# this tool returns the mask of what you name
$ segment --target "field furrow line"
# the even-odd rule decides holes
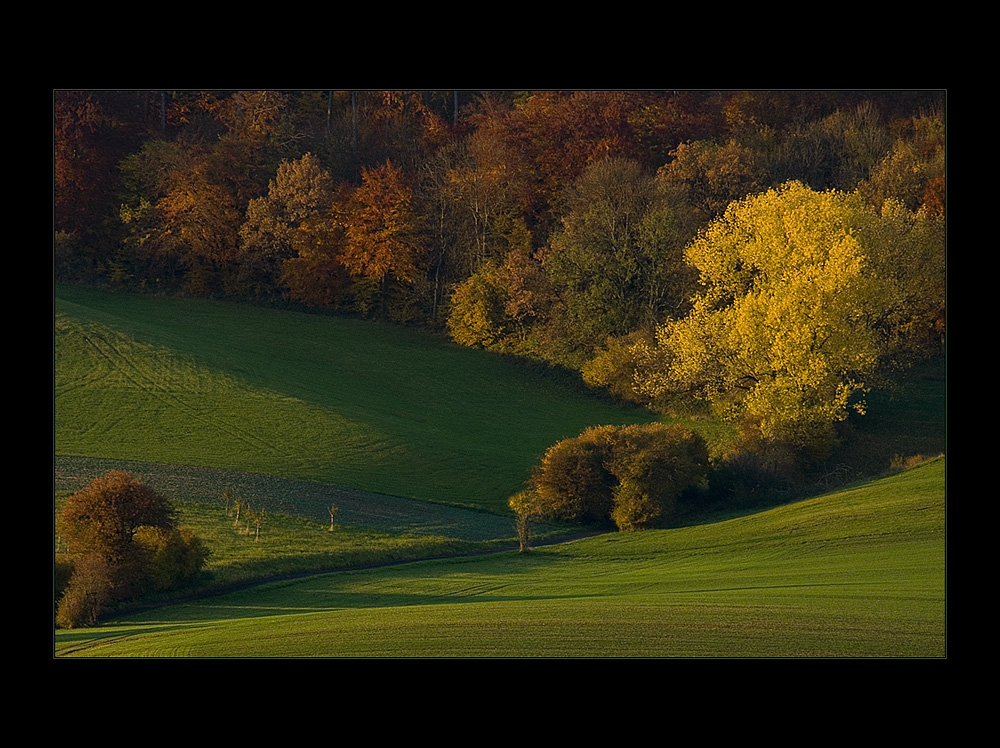
[[[84,334],[84,339],[126,380],[130,382],[138,389],[149,394],[172,407],[178,408],[191,418],[202,425],[222,431],[238,440],[289,459],[294,456],[291,451],[246,429],[220,419],[216,415],[210,418],[161,383],[154,373],[139,364],[140,357],[130,356],[100,333]]]

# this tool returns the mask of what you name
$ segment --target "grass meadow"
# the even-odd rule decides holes
[[[897,475],[805,501],[711,524],[636,533],[616,533],[533,550],[529,555],[506,552],[488,556],[429,561],[323,575],[277,583],[130,616],[92,630],[56,631],[56,654],[68,657],[769,657],[943,657],[946,651],[944,458],[938,458]]]
[[[116,295],[60,287],[55,296],[55,454],[66,456],[111,458],[228,469],[314,481],[396,496],[504,512],[508,497],[521,488],[531,468],[549,446],[592,425],[650,421],[650,414],[604,402],[562,372],[535,370],[521,363],[388,325],[204,301]]]
[[[550,445],[591,425],[648,422],[651,414],[603,400],[566,374],[454,345],[442,338],[375,323],[197,300],[140,297],[58,286],[54,301],[54,431],[56,510],[64,496],[113,466],[135,473],[176,502],[182,519],[213,549],[209,565],[191,600],[157,600],[159,607],[128,612],[92,629],[54,630],[54,655],[63,657],[946,657],[945,462],[942,456],[884,478],[778,507],[665,530],[600,535],[517,554],[507,501]],[[943,371],[932,368],[914,374],[903,391],[878,393],[842,459],[869,469],[944,452]],[[225,489],[268,511],[258,539],[236,525],[220,499]],[[694,424],[719,452],[731,436],[726,429],[705,420]],[[569,529],[552,525],[537,528],[543,537]],[[337,524],[330,529],[329,505],[338,506]]]

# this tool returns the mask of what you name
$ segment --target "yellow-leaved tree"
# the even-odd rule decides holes
[[[636,345],[638,386],[651,397],[693,397],[709,401],[718,414],[741,424],[747,437],[805,447],[819,456],[834,444],[835,425],[853,411],[864,412],[864,394],[875,374],[891,363],[902,363],[942,342],[945,272],[944,222],[888,201],[879,212],[854,194],[834,191],[817,192],[795,181],[732,204],[722,216],[710,224],[686,249],[686,260],[700,272],[701,290],[688,317],[661,325],[654,344]]]

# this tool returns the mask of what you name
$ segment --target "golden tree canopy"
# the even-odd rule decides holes
[[[710,400],[722,413],[744,424],[753,424],[762,438],[816,446],[830,441],[833,423],[845,419],[851,409],[864,412],[863,394],[869,377],[883,364],[924,345],[944,298],[944,243],[941,222],[889,202],[878,212],[855,195],[836,191],[818,192],[794,182],[735,203],[686,248],[686,260],[699,271],[702,289],[688,317],[659,327],[656,345],[643,347],[640,387],[649,395],[686,394]]]

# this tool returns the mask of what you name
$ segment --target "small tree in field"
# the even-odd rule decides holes
[[[169,503],[159,494],[140,480],[122,471],[113,470],[96,479],[88,486],[68,498],[61,515],[60,533],[70,553],[96,553],[111,562],[116,562],[127,556],[136,532],[142,526],[169,528],[174,526],[174,512]]]
[[[519,542],[519,553],[530,553],[530,536],[531,524],[534,519],[545,514],[545,510],[541,503],[537,493],[531,489],[527,489],[516,494],[509,499],[509,506],[515,513],[515,527]]]
[[[232,507],[235,500],[235,493],[231,487],[228,486],[223,489],[221,500],[223,504],[226,508],[227,516],[232,516]]]
[[[263,508],[259,509],[252,509],[248,508],[247,515],[247,534],[254,534],[255,543],[259,541],[261,528],[265,521],[266,512]],[[250,528],[252,524],[253,529]]]

